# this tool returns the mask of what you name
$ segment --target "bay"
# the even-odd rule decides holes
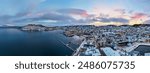
[[[67,37],[62,34],[62,30],[51,31],[35,32],[25,32],[20,30],[20,29],[9,28],[3,29],[5,28],[0,28],[0,56],[68,56],[72,55],[73,51],[71,50],[59,41],[63,41],[64,43],[68,43],[70,41],[69,37]],[[75,49],[78,46],[74,45],[71,45],[71,47]]]

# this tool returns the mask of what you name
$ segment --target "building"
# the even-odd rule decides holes
[[[150,56],[150,53],[145,53],[144,57],[145,56]]]
[[[104,52],[106,55],[107,56],[120,56],[119,52],[118,51],[114,51],[113,49],[109,47],[104,47],[106,48],[101,48]]]

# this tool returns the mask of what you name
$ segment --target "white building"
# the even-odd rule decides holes
[[[102,49],[106,55],[107,56],[120,56],[119,52],[118,51],[114,51],[113,49],[109,47],[104,47],[106,48],[102,48]]]
[[[86,49],[88,50],[85,51],[85,55],[89,55],[96,56],[100,56],[101,54],[98,49],[97,49],[94,47],[90,47]]]

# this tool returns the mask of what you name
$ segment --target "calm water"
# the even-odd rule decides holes
[[[60,40],[64,42],[65,43],[66,43],[70,40],[67,37],[62,34],[59,34],[63,31],[54,31],[38,32],[27,32],[21,31],[18,29],[4,29],[0,28],[0,55],[3,56],[62,56],[71,55],[73,52],[65,46],[59,41],[57,40]],[[75,46],[71,46],[74,47],[75,49]]]

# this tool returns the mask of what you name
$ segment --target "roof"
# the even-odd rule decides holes
[[[150,53],[145,53],[145,56],[150,56]]]
[[[119,52],[118,51],[114,51],[112,48],[108,47],[104,48],[103,49],[104,53],[108,56],[120,56]]]

